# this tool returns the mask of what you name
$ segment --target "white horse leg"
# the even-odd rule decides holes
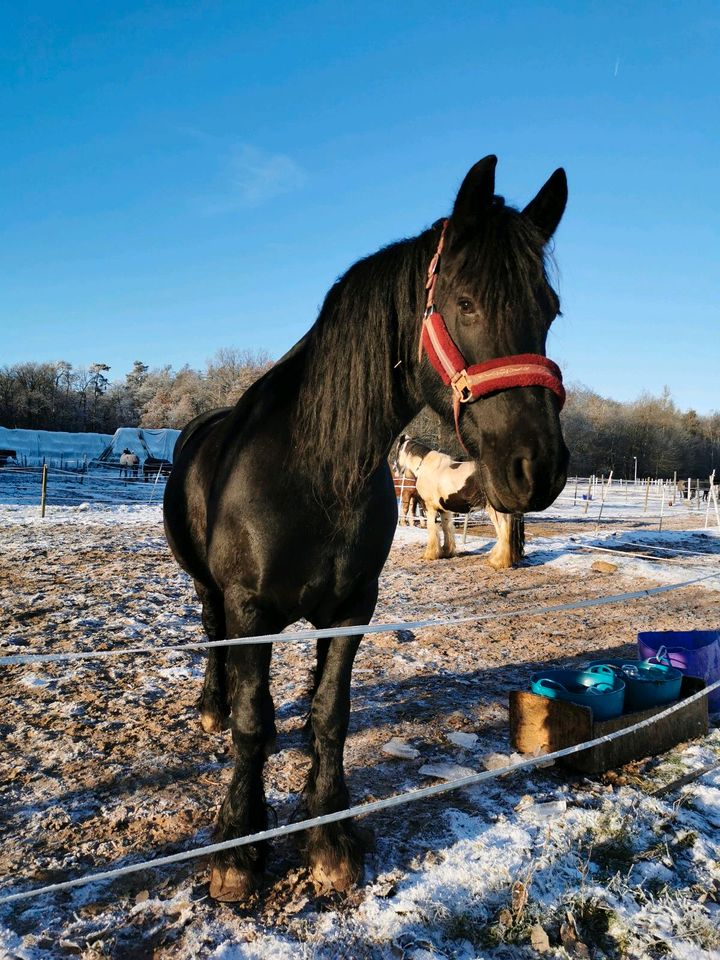
[[[488,563],[496,570],[506,569],[512,566],[510,543],[511,525],[511,515],[498,512],[488,503],[486,509],[496,532],[497,541],[495,545],[487,556]]]
[[[486,508],[496,532],[497,542],[487,557],[488,563],[496,570],[509,568],[519,563],[524,554],[524,517],[520,515],[512,515],[495,511],[488,503]]]
[[[454,531],[454,515],[450,512],[441,509],[440,514],[441,522],[444,538],[444,542],[441,555],[446,558],[454,556],[456,552],[455,536]]]
[[[438,560],[441,556],[441,549],[436,522],[437,509],[426,505],[428,538],[427,546],[424,555],[424,559],[429,560]]]

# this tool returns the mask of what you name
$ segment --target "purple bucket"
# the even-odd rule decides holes
[[[672,666],[681,670],[684,674],[702,678],[708,685],[720,679],[720,630],[698,630],[694,631],[651,631],[638,633],[638,646],[641,659],[652,659],[661,647],[665,647]],[[708,696],[708,709],[710,713],[720,711],[720,687]]]

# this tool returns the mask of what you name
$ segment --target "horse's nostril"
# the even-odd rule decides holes
[[[512,466],[512,474],[514,481],[518,484],[522,484],[526,476],[526,459],[522,457],[517,457],[513,459]]]
[[[534,480],[531,459],[526,456],[517,456],[513,458],[511,465],[511,482],[517,491],[531,491],[534,485]]]

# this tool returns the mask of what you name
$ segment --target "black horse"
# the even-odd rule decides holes
[[[143,463],[143,481],[157,480],[159,474],[164,477],[169,477],[172,467],[172,463],[165,459],[148,456]]]
[[[560,305],[546,274],[544,250],[563,214],[567,197],[565,173],[558,169],[522,213],[494,195],[495,156],[480,160],[465,177],[449,219],[359,261],[331,287],[312,330],[229,409],[206,414],[189,423],[179,438],[164,500],[166,536],[179,563],[193,578],[202,606],[203,627],[211,639],[275,633],[303,617],[319,628],[367,623],[373,615],[378,593],[378,578],[389,551],[398,518],[388,456],[394,438],[426,403],[452,424],[452,395],[426,358],[418,359],[428,266],[443,235],[445,247],[433,300],[468,364],[511,355],[544,355],[547,333]],[[489,500],[497,510],[515,514],[547,507],[565,485],[568,454],[561,434],[558,398],[542,385],[501,390],[459,408],[458,429],[466,449],[479,464]],[[208,732],[230,727],[235,749],[235,771],[218,817],[219,841],[262,830],[267,824],[262,777],[264,761],[273,748],[276,731],[269,682],[271,644],[218,648],[210,652],[200,706],[202,725]],[[350,802],[342,764],[349,717],[351,672],[360,637],[319,640],[309,724],[312,762],[304,796],[311,817],[345,808]],[[350,821],[311,830],[305,848],[316,884],[342,891],[361,877],[362,845]],[[243,901],[256,886],[266,858],[264,845],[236,847],[213,860],[209,894],[220,900]]]

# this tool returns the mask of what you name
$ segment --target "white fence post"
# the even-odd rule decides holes
[[[662,529],[663,516],[664,512],[665,496],[665,481],[663,481],[661,489],[661,506],[660,513],[659,526],[658,530],[661,531]]]
[[[715,469],[713,469],[709,479],[710,489],[709,489],[707,505],[705,519],[704,528],[707,529],[709,524],[709,517],[710,505],[713,489],[715,474]]]
[[[613,471],[611,470],[608,478],[607,485],[603,485],[602,489],[600,509],[596,524],[596,532],[599,528],[600,522],[602,515],[606,497],[606,491],[610,486],[612,482]]]

